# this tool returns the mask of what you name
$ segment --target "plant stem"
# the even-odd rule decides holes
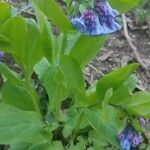
[[[84,115],[82,111],[78,120],[75,128],[73,132],[72,140],[74,140],[77,135],[77,133],[83,120]]]
[[[78,120],[75,128],[74,131],[73,131],[68,144],[67,147],[68,149],[69,147],[73,142],[76,136],[77,136],[77,132],[80,127],[82,121],[84,116],[83,112],[81,112],[81,113]]]
[[[75,131],[74,129],[75,136],[77,132],[80,127],[82,121],[84,116],[83,112],[81,112],[80,116],[75,129]]]
[[[33,100],[33,105],[34,103],[35,108],[37,111],[38,112],[42,113],[41,112],[38,104],[38,96],[36,92],[31,83],[31,79],[29,75],[26,73],[25,74],[25,83],[28,91],[31,95]]]

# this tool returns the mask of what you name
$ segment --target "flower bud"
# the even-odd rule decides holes
[[[142,126],[146,126],[149,121],[149,119],[141,118],[139,118],[139,121]]]

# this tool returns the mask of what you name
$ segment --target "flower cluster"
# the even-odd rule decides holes
[[[123,132],[120,133],[118,137],[119,137],[120,142],[120,146],[121,146],[123,150],[129,150],[138,146],[143,142],[143,138],[140,133],[139,133],[134,129],[132,125],[129,124],[123,131]]]
[[[91,9],[87,10],[81,14],[77,16],[71,18],[71,20],[76,29],[83,33],[90,34],[88,35],[94,36],[103,34],[107,34],[115,32],[121,29],[120,25],[115,21],[115,19],[118,14],[118,13],[116,10],[112,9],[107,0],[96,0],[94,9]]]

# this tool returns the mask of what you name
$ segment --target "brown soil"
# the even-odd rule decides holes
[[[86,77],[87,81],[91,84],[95,79],[97,79],[103,75],[101,74],[105,74],[115,69],[123,66],[130,63],[134,63],[137,62],[134,55],[133,50],[132,50],[124,36],[123,29],[120,32],[110,36],[104,47],[101,52],[100,52],[96,58],[96,59],[91,62],[91,65],[95,67],[97,69],[95,69],[90,66],[89,65],[86,69]],[[141,28],[146,25],[141,25],[141,27],[137,30],[133,30],[129,28],[129,33],[133,40],[133,42],[137,48],[139,54],[141,58],[141,59],[147,67],[148,68],[144,70],[140,67],[136,74],[136,75],[138,79],[138,85],[137,87],[142,90],[150,90],[150,32],[148,28],[144,29]]]

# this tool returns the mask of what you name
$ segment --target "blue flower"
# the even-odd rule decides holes
[[[130,142],[129,141],[125,139],[126,140],[121,141],[120,144],[123,150],[130,150],[131,146]]]
[[[4,55],[4,54],[1,50],[0,52],[0,59],[2,59]]]
[[[100,15],[109,16],[115,17],[119,15],[119,14],[116,10],[112,9],[108,2],[106,1],[108,0],[96,0],[95,4],[95,8],[96,12]]]
[[[120,133],[118,137],[119,137],[120,143],[120,147],[121,145],[122,150],[131,150],[129,149],[137,147],[143,142],[143,138],[140,133],[139,133],[134,129],[132,125],[128,124],[128,126],[123,130],[124,131]]]
[[[78,16],[71,19],[73,20],[71,20],[76,29],[83,33],[88,33],[86,34],[94,35],[96,33],[97,27],[96,17],[97,17],[95,14],[95,12],[91,10],[87,10],[80,16]]]
[[[139,121],[142,126],[146,126],[150,121],[150,119],[140,118],[139,117]]]
[[[90,10],[89,10],[85,12],[84,12],[82,16],[83,18],[86,29],[86,31],[88,31],[90,33],[94,32],[96,29],[96,17],[94,12]]]
[[[94,36],[106,34],[112,33],[117,31],[120,30],[121,27],[120,26],[115,20],[115,19],[118,14],[118,13],[116,10],[112,9],[107,0],[96,0],[94,10],[91,9],[87,10],[81,14],[77,16],[71,18],[71,20],[76,29],[81,32],[89,35]]]

